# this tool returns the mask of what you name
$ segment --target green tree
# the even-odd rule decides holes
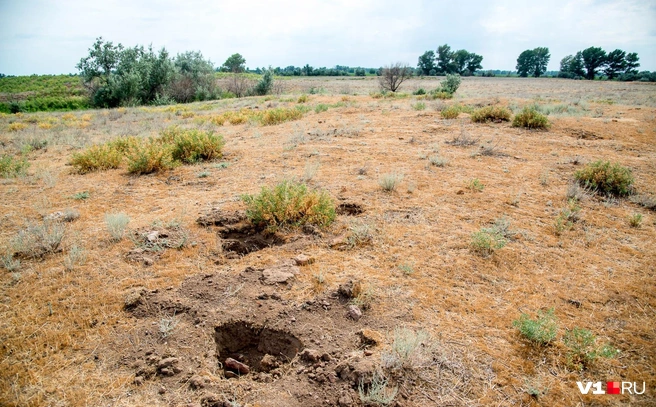
[[[169,91],[171,97],[180,103],[212,99],[218,96],[218,90],[214,75],[214,64],[209,60],[205,60],[201,52],[197,51],[189,51],[177,55],[173,63],[176,71],[175,76],[170,86]]]
[[[437,56],[436,60],[437,64],[437,71],[438,75],[443,75],[455,72],[455,68],[453,64],[453,53],[450,46],[446,44],[438,47],[437,52]]]
[[[535,54],[533,50],[524,50],[519,56],[517,60],[516,70],[517,70],[520,77],[528,77],[528,75],[534,71],[535,59]]]
[[[532,73],[534,77],[538,77],[542,75],[546,72],[549,61],[551,56],[547,47],[538,47],[533,50],[534,56],[534,64]]]
[[[481,70],[482,69],[482,65],[481,65],[483,58],[483,56],[474,53],[470,53],[468,61],[467,60],[466,73],[469,75],[473,75],[477,70]]]
[[[602,48],[598,47],[590,47],[582,51],[583,65],[586,70],[585,76],[589,81],[594,79],[599,68],[604,66],[606,62],[606,52]]]
[[[612,80],[622,72],[626,71],[626,52],[617,48],[616,50],[609,52],[606,58],[604,73]]]
[[[433,51],[429,50],[419,57],[418,62],[418,67],[420,74],[425,75],[430,75],[430,72],[434,70],[435,66],[435,54]]]
[[[625,71],[626,74],[637,74],[638,72],[637,68],[641,65],[638,63],[639,59],[637,53],[629,53],[626,55],[625,62],[626,62]]]
[[[240,73],[245,71],[245,66],[246,60],[239,53],[235,53],[228,58],[221,67],[224,71],[236,73]]]
[[[569,55],[565,57],[561,60],[560,67],[559,77],[569,78],[571,79],[583,77],[585,74],[583,67],[583,59],[582,54],[579,50],[576,55]]]

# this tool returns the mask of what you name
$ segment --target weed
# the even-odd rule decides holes
[[[222,157],[222,149],[225,144],[222,135],[215,135],[210,131],[205,132],[193,129],[194,130],[181,130],[175,136],[173,140],[173,145],[171,153],[173,160],[180,161],[187,163],[195,163],[201,161],[207,161]]]
[[[369,385],[365,385],[365,381],[361,379],[358,385],[358,391],[361,403],[366,406],[386,406],[392,404],[398,392],[398,386],[392,389],[388,388],[388,381],[382,373],[375,371]]]
[[[297,99],[297,103],[299,103],[299,104],[308,102],[309,99],[307,95],[305,94],[302,95],[298,97],[300,98]]]
[[[76,265],[80,265],[84,263],[86,259],[86,255],[83,248],[82,248],[74,244],[69,250],[64,260],[64,266],[67,271],[73,271]]]
[[[281,226],[299,226],[305,224],[312,224],[322,227],[327,226],[335,220],[335,204],[326,191],[309,190],[305,184],[288,181],[283,181],[271,189],[264,187],[258,195],[243,195],[242,199],[247,205],[246,215],[254,224],[264,226],[273,231]]]
[[[85,200],[89,198],[90,197],[90,193],[87,191],[81,191],[83,192],[78,192],[72,195],[71,198],[75,200]]]
[[[554,223],[555,234],[559,236],[566,230],[570,230],[573,228],[573,224],[580,219],[580,215],[581,207],[579,206],[577,201],[573,199],[569,199],[566,207],[562,209]]]
[[[352,304],[358,306],[361,310],[366,310],[370,309],[374,299],[374,291],[372,286],[369,285],[360,289],[351,301]]]
[[[61,243],[65,233],[65,229],[64,225],[56,221],[45,221],[37,225],[30,225],[25,229],[20,231],[14,238],[11,243],[15,255],[21,258],[28,258],[32,259],[41,258],[49,254],[61,251]]]
[[[426,106],[427,105],[423,102],[418,102],[412,105],[413,110],[420,111],[421,111],[425,110]]]
[[[329,106],[325,104],[320,104],[316,105],[314,111],[316,112],[314,113],[319,113],[327,111],[329,108]]]
[[[165,170],[173,168],[175,164],[172,158],[171,145],[164,145],[158,140],[152,138],[126,153],[126,155],[129,173],[137,175],[146,174]]]
[[[545,311],[537,311],[537,319],[532,319],[529,314],[523,313],[521,314],[519,319],[513,321],[513,326],[518,329],[521,335],[528,340],[539,345],[546,345],[553,341],[556,337],[558,326],[554,308],[551,308]]]
[[[178,317],[177,319],[174,313],[173,317],[168,318],[164,317],[160,319],[159,330],[162,339],[168,338],[173,332],[177,326],[179,322]]]
[[[15,272],[19,270],[21,265],[20,259],[14,259],[13,253],[6,253],[8,254],[4,255],[0,258],[1,264],[3,268],[10,272]]]
[[[107,229],[110,234],[112,240],[116,242],[121,241],[125,233],[126,228],[130,220],[129,216],[124,213],[115,213],[113,214],[105,214],[105,221]]]
[[[23,156],[19,159],[12,155],[4,154],[0,156],[0,177],[5,178],[13,178],[17,176],[25,174],[26,171],[29,166],[30,165],[25,156]]]
[[[320,166],[320,162],[310,162],[308,161],[305,166],[304,174],[302,178],[303,182],[308,182],[312,180],[316,175]]]
[[[108,143],[103,145],[95,145],[80,153],[73,154],[70,163],[76,170],[79,174],[84,174],[95,171],[99,171],[118,168],[120,166],[122,159],[121,152]]]
[[[567,189],[566,196],[568,200],[583,201],[591,196],[595,191],[588,187],[582,187],[579,183],[575,182],[570,182]]]
[[[28,126],[27,124],[19,122],[16,122],[9,124],[8,129],[11,132],[15,132],[23,130],[27,128]]]
[[[571,330],[567,330],[563,338],[563,342],[568,349],[566,356],[568,365],[577,370],[582,370],[587,366],[593,363],[598,357],[611,358],[615,357],[620,351],[607,344],[601,346],[597,346],[596,341],[596,336],[589,330],[582,328],[576,327]]]
[[[468,181],[467,185],[467,189],[468,189],[473,192],[482,192],[485,186],[481,181],[476,178]]]
[[[370,225],[366,224],[355,224],[350,227],[349,235],[347,239],[348,246],[352,248],[369,244],[373,241],[373,229]]]
[[[510,110],[504,107],[494,106],[487,106],[474,111],[471,114],[471,118],[472,122],[479,123],[494,122],[498,123],[504,121],[509,121],[511,116]]]
[[[229,162],[221,162],[219,163],[214,165],[215,168],[224,169],[228,168],[230,164]]]
[[[382,175],[378,182],[383,191],[388,192],[393,192],[397,187],[403,179],[403,175],[396,173],[390,173]]]
[[[210,176],[210,172],[208,171],[202,171],[197,174],[198,179],[199,178],[206,178]]]
[[[536,378],[531,380],[525,379],[524,391],[528,394],[536,399],[538,399],[542,396],[546,395],[550,389],[547,387],[543,387],[540,380]]]
[[[430,348],[428,332],[422,330],[416,331],[405,328],[396,328],[394,334],[394,339],[390,351],[381,354],[382,364],[384,368],[393,370],[398,369],[412,369],[423,366],[429,357],[426,351]]]
[[[290,109],[282,108],[273,109],[267,110],[262,114],[260,121],[264,126],[275,125],[289,121],[297,120],[303,118],[303,111],[299,109],[295,108]]]
[[[606,194],[619,197],[628,195],[633,192],[633,185],[634,179],[630,169],[622,166],[618,163],[612,163],[608,161],[599,160],[588,164],[582,169],[575,172],[574,177],[583,187],[590,188],[600,193]]]
[[[548,120],[546,116],[540,113],[533,107],[526,107],[514,117],[512,124],[513,127],[521,127],[531,129],[547,129],[550,125]]]
[[[629,225],[634,228],[639,228],[641,225],[643,218],[642,214],[638,213],[633,213],[628,219]]]
[[[490,228],[482,228],[482,229],[472,234],[472,239],[470,246],[473,251],[485,257],[490,256],[496,250],[503,248],[507,242],[503,235]]]
[[[403,272],[403,274],[408,275],[410,275],[414,273],[414,268],[412,264],[405,263],[398,266],[399,270]]]
[[[629,199],[633,202],[647,209],[654,211],[656,211],[656,197],[648,195],[634,195]]]
[[[456,119],[459,115],[461,111],[460,110],[459,106],[455,105],[451,105],[441,110],[440,114],[443,119]]]
[[[452,140],[445,142],[449,144],[456,146],[469,146],[477,144],[479,142],[479,138],[475,138],[469,135],[469,133],[462,127],[459,134],[455,136]]]
[[[447,166],[449,161],[445,158],[438,155],[434,155],[428,158],[431,165],[439,167],[443,167]]]

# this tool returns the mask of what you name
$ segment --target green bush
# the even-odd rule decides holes
[[[557,331],[558,329],[557,320],[554,313],[554,309],[550,308],[546,312],[538,311],[537,319],[532,319],[529,314],[522,313],[518,320],[513,321],[513,326],[517,328],[523,337],[531,341],[540,345],[546,345],[553,341],[556,337]]]
[[[222,157],[222,150],[224,143],[223,137],[219,135],[215,135],[210,131],[203,132],[203,131],[193,129],[183,131],[174,137],[172,151],[172,158],[176,161],[181,161],[185,163],[193,163],[201,161],[207,161]]]
[[[438,91],[444,92],[452,95],[456,92],[459,87],[461,83],[461,79],[460,75],[454,74],[447,74],[446,79],[441,82]]]
[[[525,107],[521,112],[514,117],[512,124],[513,127],[522,127],[530,129],[545,129],[550,126],[549,122],[546,116],[540,113],[533,107]]]
[[[510,120],[511,114],[510,110],[504,107],[492,106],[488,106],[478,109],[471,113],[471,121],[478,123],[483,123],[491,121],[495,122],[508,121]]]
[[[78,173],[83,174],[95,171],[111,169],[115,169],[119,167],[122,161],[122,154],[115,147],[109,144],[105,144],[101,145],[95,145],[86,149],[84,152],[73,154],[70,163]]]
[[[630,169],[622,166],[618,163],[612,163],[608,161],[599,160],[588,164],[582,169],[575,172],[574,177],[582,186],[595,190],[599,193],[617,196],[627,196],[633,192],[633,185],[634,179]]]
[[[563,342],[568,349],[566,357],[569,366],[577,370],[581,370],[595,361],[598,357],[611,358],[617,355],[619,351],[607,344],[601,346],[597,346],[596,341],[596,336],[590,331],[586,329],[576,327],[571,330],[567,330],[563,338]]]
[[[305,184],[288,181],[283,181],[271,189],[264,187],[258,195],[243,195],[242,200],[247,204],[246,215],[255,225],[267,227],[271,232],[282,226],[298,226],[306,224],[311,224],[322,227],[327,226],[335,220],[335,204],[326,191],[309,190]]]
[[[271,92],[273,85],[273,70],[267,69],[263,74],[261,79],[254,88],[254,93],[261,96],[265,95]]]
[[[172,149],[170,145],[166,144],[162,144],[159,140],[150,138],[147,142],[144,142],[126,152],[127,164],[129,173],[138,175],[156,172],[173,168],[175,164],[172,158]]]
[[[0,177],[5,178],[12,178],[25,173],[30,164],[24,156],[19,159],[12,155],[6,154],[0,155]]]
[[[253,224],[267,227],[271,232],[282,226],[299,226],[305,224],[312,224],[323,228],[333,222],[335,218],[335,204],[326,191],[309,190],[305,184],[288,181],[283,181],[271,189],[264,187],[258,195],[243,195],[242,199],[247,205],[246,214]]]
[[[447,119],[454,119],[458,117],[460,113],[460,109],[459,106],[455,105],[451,105],[442,109],[440,113],[442,118]]]

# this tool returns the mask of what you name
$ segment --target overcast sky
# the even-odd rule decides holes
[[[17,75],[77,73],[75,66],[98,37],[128,46],[152,44],[155,49],[165,47],[171,54],[198,49],[218,66],[236,51],[244,56],[248,67],[303,65],[307,63],[315,67],[340,65],[376,67],[398,61],[416,66],[419,55],[446,43],[454,49],[464,49],[482,55],[484,69],[515,70],[517,56],[524,50],[546,45],[551,51],[550,70],[557,70],[563,57],[591,46],[599,46],[608,51],[618,48],[639,54],[642,70],[656,70],[656,0],[553,0],[540,2],[507,0],[432,1],[406,0],[307,0],[245,1],[103,0],[0,0],[0,73]]]

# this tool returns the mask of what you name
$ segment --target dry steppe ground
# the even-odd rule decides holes
[[[553,223],[567,204],[567,191],[576,170],[597,159],[615,161],[633,170],[637,194],[656,195],[656,88],[654,84],[506,78],[465,78],[454,100],[420,100],[415,96],[375,99],[376,79],[305,78],[282,81],[282,95],[169,106],[7,116],[0,117],[0,143],[3,153],[17,153],[25,144],[46,139],[47,147],[27,152],[30,165],[26,175],[0,180],[0,243],[3,256],[21,231],[58,211],[80,214],[66,223],[60,251],[0,271],[0,404],[8,406],[277,406],[360,405],[357,382],[387,362],[388,390],[398,389],[396,405],[605,406],[656,405],[656,214],[630,200],[589,195],[580,201],[580,220],[558,234]],[[345,209],[325,231],[284,229],[275,245],[242,255],[226,252],[219,226],[198,224],[198,218],[244,210],[241,194],[251,194],[284,180],[304,180],[310,187],[325,190]],[[214,131],[225,136],[224,158],[149,175],[130,176],[124,168],[79,175],[68,164],[73,152],[126,135],[149,137],[172,125]],[[502,105],[516,110],[533,103],[553,110],[548,131],[514,128],[508,123],[473,124],[466,113],[453,120],[441,119],[440,109],[455,104],[471,106]],[[574,327],[586,328],[621,352],[613,359],[598,358],[581,372],[568,364],[562,335]],[[223,112],[297,106],[300,94],[308,94],[309,111],[301,119],[272,126],[251,123],[217,126],[208,119]],[[268,335],[244,357],[283,352],[271,369],[226,379],[216,352]],[[548,346],[531,345],[512,324],[521,314],[553,309],[558,320],[558,338]],[[416,359],[394,369],[388,366],[392,344],[403,328],[428,334]],[[502,219],[510,224],[508,245],[485,257],[471,249],[472,234]],[[580,395],[576,381],[646,381],[645,395]],[[315,259],[284,284],[264,284],[261,270],[286,263],[302,253]],[[351,281],[360,286],[359,304],[369,306],[358,321],[346,317],[349,300],[337,292]],[[130,219],[126,238],[113,243],[105,225],[105,214],[125,213]],[[436,79],[412,79],[400,91],[437,87]],[[365,344],[357,333],[365,328],[380,333],[378,345]],[[393,192],[385,192],[378,182],[391,173],[401,181]],[[159,250],[135,251],[149,234]],[[478,141],[469,147],[450,144],[453,138],[466,136]],[[643,215],[640,227],[631,227],[629,217]],[[178,243],[166,245],[156,239],[167,234]],[[294,346],[313,350],[296,356]],[[87,191],[87,199],[72,198]],[[474,179],[484,188],[471,188]]]

